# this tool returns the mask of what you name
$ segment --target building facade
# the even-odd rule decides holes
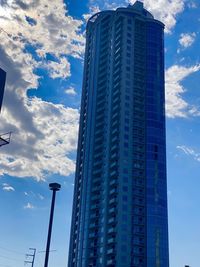
[[[90,18],[87,25],[85,58],[79,135],[72,220],[68,267],[102,267],[106,266],[121,267],[169,267],[168,244],[167,194],[166,173],[166,157],[164,75],[164,25],[158,21],[144,8],[142,2],[136,1],[134,5],[112,11],[104,11],[96,14]]]
[[[0,111],[1,113],[1,108],[3,100],[4,91],[6,76],[6,72],[4,71],[0,68]]]

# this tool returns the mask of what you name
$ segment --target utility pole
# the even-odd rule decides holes
[[[26,254],[26,258],[27,258],[29,259],[23,262],[26,264],[31,264],[31,267],[34,267],[35,256],[36,254],[36,249],[34,248],[30,248],[28,249],[34,252],[32,254],[28,253],[30,254]]]
[[[49,185],[49,189],[53,191],[52,197],[51,208],[50,214],[49,225],[47,241],[46,249],[45,260],[44,267],[48,267],[48,263],[50,248],[51,237],[52,229],[53,220],[54,212],[55,200],[56,196],[56,192],[60,190],[61,186],[60,184],[56,183],[50,183]]]

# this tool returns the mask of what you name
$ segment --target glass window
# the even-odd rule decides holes
[[[125,106],[128,107],[130,106],[129,102],[125,102]]]
[[[129,156],[128,151],[129,150],[124,150],[124,157],[128,157]]]
[[[127,251],[127,246],[126,245],[122,245],[121,248],[122,251]]]
[[[129,139],[129,135],[127,134],[125,134],[124,137],[124,139],[128,140]]]
[[[122,206],[123,212],[128,210],[127,207],[127,205],[123,204]]]
[[[123,171],[124,174],[128,174],[128,169],[126,168],[124,168]]]
[[[123,191],[127,192],[128,191],[128,187],[127,186],[123,186]]]
[[[125,148],[128,148],[129,146],[127,142],[125,142],[124,145]]]
[[[125,202],[127,202],[128,198],[127,196],[122,196],[122,200]]]
[[[123,180],[125,183],[128,182],[128,177],[125,176],[124,175]]]

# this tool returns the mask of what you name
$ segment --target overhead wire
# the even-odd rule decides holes
[[[11,40],[14,44],[16,40],[19,39],[21,40],[19,41],[25,41],[25,38],[18,36],[17,35],[13,36],[14,35],[9,33],[1,27],[0,28],[0,32],[4,32],[10,40]]]
[[[5,267],[13,267],[15,266],[8,265],[0,264],[0,266]]]
[[[2,246],[0,246],[0,250],[1,248],[2,250],[14,253],[22,255],[25,255],[23,254],[25,253],[14,250],[6,248]]]
[[[18,261],[22,262],[23,260],[18,259],[14,258],[11,258],[6,256],[0,255],[0,258],[4,258],[9,260]]]
[[[3,247],[4,246],[0,246],[0,250],[2,250],[10,253],[14,253],[20,255],[24,255],[24,253],[11,249]],[[24,259],[14,258],[9,256],[1,255],[0,253],[0,258],[6,259],[9,260],[23,262]],[[0,266],[3,266],[2,263]]]

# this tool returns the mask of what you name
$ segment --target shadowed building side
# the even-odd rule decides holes
[[[6,77],[6,72],[4,71],[0,68],[0,113],[1,111],[1,110],[3,99],[5,85]]]
[[[68,267],[169,267],[166,169],[166,152],[164,96],[164,25],[158,21],[144,8],[142,3],[137,1],[134,5],[130,5],[126,8],[119,8],[114,11],[106,11],[100,12],[90,18],[87,25],[83,85],[77,158],[70,246]]]
[[[0,112],[1,114],[1,109],[3,101],[4,92],[6,79],[6,72],[0,68]],[[12,132],[7,132],[9,133],[0,134],[0,147],[6,145],[10,143],[11,133]]]

